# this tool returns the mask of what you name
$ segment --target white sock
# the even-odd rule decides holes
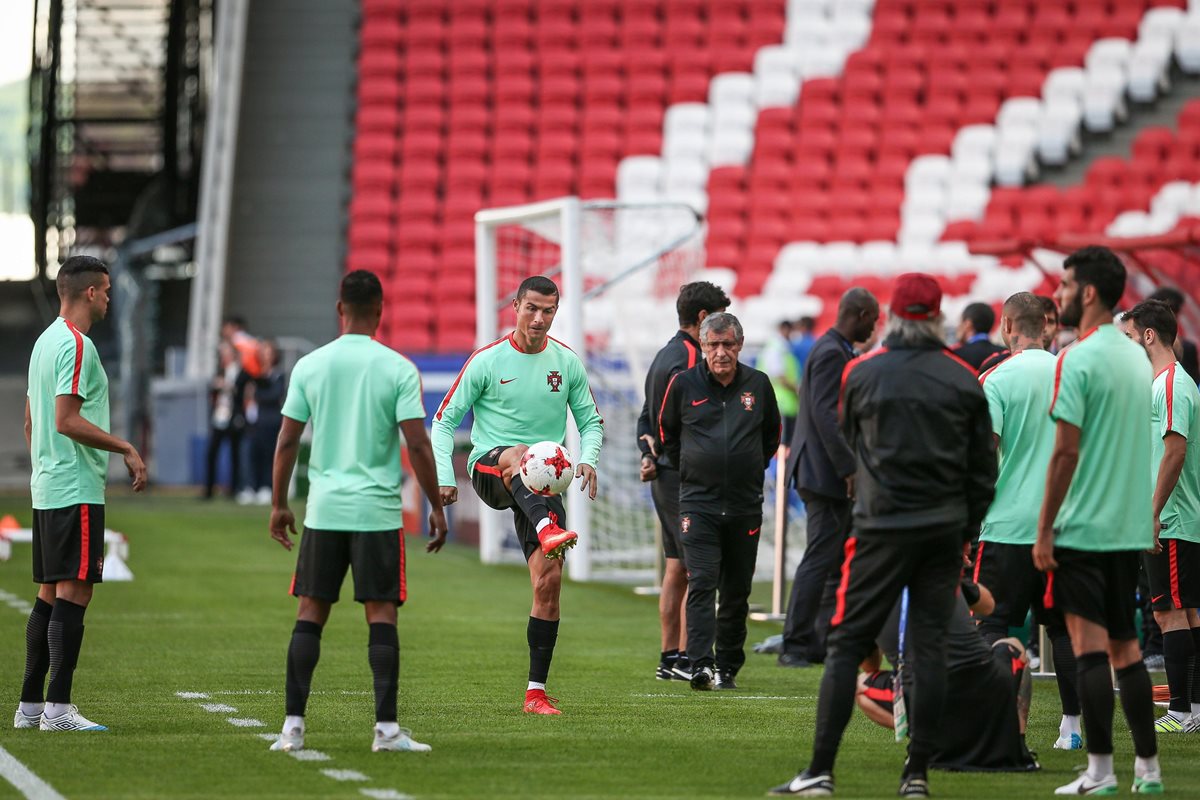
[[[535,529],[536,533],[541,533],[543,529],[551,523],[550,517],[545,517],[536,524]]]
[[[1072,734],[1081,734],[1080,721],[1079,715],[1063,715],[1060,722],[1059,733],[1060,737],[1068,737]]]
[[[60,717],[68,711],[70,704],[62,703],[46,703],[45,705],[44,714],[46,718],[53,719]]]
[[[544,683],[530,681],[527,687],[527,691],[538,690],[546,691],[545,690],[546,687]]]
[[[1157,776],[1160,775],[1160,768],[1157,755],[1147,758],[1135,757],[1135,777],[1145,777],[1149,775]]]
[[[382,736],[390,738],[398,735],[400,729],[398,723],[398,722],[393,721],[391,722],[377,722],[375,728],[376,731]]]
[[[1177,711],[1168,709],[1166,713],[1178,721],[1183,722],[1190,716],[1189,712]]]
[[[1112,754],[1099,755],[1088,753],[1088,766],[1087,773],[1089,777],[1096,781],[1099,781],[1110,775],[1114,775],[1113,758]]]
[[[35,703],[22,701],[19,705],[20,712],[27,716],[38,716],[44,713],[45,707],[45,703]]]
[[[283,733],[289,733],[297,728],[301,734],[305,732],[305,722],[303,716],[289,715],[285,717],[285,721],[283,725]]]

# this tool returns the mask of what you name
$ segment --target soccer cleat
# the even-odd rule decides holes
[[[675,680],[674,671],[672,666],[666,662],[660,662],[656,670],[656,679],[666,681]]]
[[[674,679],[684,681],[690,681],[692,674],[691,662],[686,656],[682,656],[676,660],[672,666],[672,670]]]
[[[566,550],[572,548],[577,544],[578,536],[575,532],[565,530],[552,520],[538,533],[538,537],[543,555],[547,559],[561,559],[564,555]]]
[[[45,731],[105,731],[108,727],[92,722],[81,715],[76,705],[71,704],[65,713],[55,718],[49,718],[43,714],[40,724],[40,730]]]
[[[927,777],[923,774],[913,774],[902,777],[898,792],[898,796],[903,797],[930,797]]]
[[[691,689],[699,691],[708,691],[714,688],[715,680],[715,674],[713,669],[708,666],[704,666],[693,671],[690,681]]]
[[[558,715],[563,713],[553,705],[559,700],[547,696],[544,690],[538,689],[527,690],[524,705],[524,712],[528,714],[549,715]]]
[[[1157,773],[1153,773],[1140,777],[1135,777],[1130,791],[1135,794],[1163,794],[1165,791],[1162,780],[1161,775]]]
[[[735,674],[729,670],[718,670],[716,677],[715,690],[735,690],[738,688],[735,682]]]
[[[1184,733],[1195,733],[1200,732],[1200,714],[1191,714],[1184,724]]]
[[[1083,795],[1096,796],[1117,794],[1118,786],[1115,774],[1110,774],[1097,781],[1084,772],[1077,779],[1066,785],[1059,787],[1055,790],[1055,795]]]
[[[287,752],[297,752],[304,749],[304,729],[295,727],[288,731],[281,732],[278,739],[272,743],[269,749],[272,751]]]
[[[1161,734],[1176,733],[1181,733],[1185,732],[1185,723],[1169,713],[1160,717],[1155,721],[1154,728],[1156,732]]]
[[[394,736],[386,736],[376,727],[372,748],[372,752],[381,752],[385,751],[430,753],[432,749],[430,745],[418,742],[411,738],[411,730],[401,727]]]
[[[833,796],[834,792],[834,782],[832,774],[828,772],[813,774],[805,770],[790,781],[781,785],[774,787],[768,791],[768,796],[828,797]]]
[[[1079,750],[1083,747],[1081,735],[1078,733],[1071,733],[1067,735],[1060,735],[1053,745],[1053,749],[1060,750]]]
[[[26,715],[18,708],[14,716],[14,729],[37,729],[42,719],[42,714],[32,715]]]

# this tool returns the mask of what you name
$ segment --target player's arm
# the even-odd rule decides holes
[[[985,517],[994,497],[998,466],[995,454],[993,421],[985,400],[972,390],[972,396],[976,401],[968,431],[967,454],[968,462],[964,477],[964,486],[968,509],[968,525],[963,537],[967,540],[978,537],[980,526]]]
[[[569,375],[570,382],[568,400],[572,415],[580,434],[581,459],[576,469],[576,477],[582,478],[580,490],[587,491],[590,499],[595,499],[598,489],[596,470],[598,459],[604,436],[603,419],[591,391],[585,368],[580,360],[576,359]]]
[[[27,445],[27,449],[32,453],[32,430],[31,409],[28,395],[25,402],[24,418],[24,434]]]
[[[300,441],[306,422],[292,418],[285,413],[277,440],[272,472],[272,510],[269,526],[271,536],[289,551],[294,546],[288,535],[289,530],[292,535],[296,534],[294,515],[288,504],[288,493],[299,450]]]
[[[676,385],[677,374],[671,378],[665,391],[658,416],[659,440],[671,464],[679,469],[680,463],[680,429],[681,425],[679,399],[681,393]]]
[[[818,438],[831,459],[838,476],[843,479],[852,478],[856,469],[854,454],[839,429],[838,420],[838,404],[843,366],[831,348],[819,354],[811,367],[809,377],[809,388],[812,392],[812,407],[806,411],[812,414]]]
[[[775,394],[768,382],[764,396],[765,401],[762,434],[763,445],[764,463],[768,463],[777,454],[782,433],[782,421]]]
[[[458,500],[458,492],[452,462],[455,432],[465,415],[472,407],[486,386],[486,376],[482,374],[479,359],[473,355],[463,367],[434,416],[431,428],[431,437],[440,499],[443,506],[449,506]]]
[[[856,495],[855,488],[855,475],[857,468],[857,461],[854,457],[853,450],[858,439],[857,420],[854,408],[856,398],[855,383],[851,371],[856,361],[852,360],[845,364],[839,381],[831,382],[838,387],[836,406],[836,425],[835,432],[839,434],[843,445],[850,456],[849,472],[843,475],[841,471],[847,468],[841,460],[845,455],[833,449],[826,450],[833,456],[834,465],[845,480],[848,498],[854,500]],[[831,440],[822,435],[822,440],[828,447]],[[828,406],[821,406],[822,410]]]
[[[1161,545],[1159,541],[1160,517],[1167,501],[1176,487],[1184,465],[1187,443],[1186,438],[1178,433],[1171,431],[1163,437],[1164,451],[1160,464],[1153,499],[1154,541],[1150,552],[1157,553],[1161,551]]]
[[[657,478],[657,468],[655,448],[659,445],[650,427],[650,405],[648,397],[643,404],[636,426],[638,448],[641,452],[639,473],[640,481],[645,482],[652,481]]]
[[[432,507],[429,519],[431,541],[426,546],[427,552],[439,552],[445,543],[448,529],[440,494],[432,446],[425,427],[423,418],[403,420],[399,424],[408,449],[412,466],[422,490]]]
[[[135,447],[130,443],[105,431],[82,416],[81,411],[85,398],[75,394],[59,394],[55,401],[55,423],[57,432],[78,443],[91,448],[121,454],[130,477],[134,491],[139,492],[145,488],[147,480],[147,471],[144,463]]]
[[[1044,498],[1039,518],[1037,538],[1033,550],[1034,565],[1041,571],[1053,570],[1058,566],[1053,557],[1054,522],[1065,498],[1078,464],[1081,432],[1079,427],[1061,419],[1057,422],[1055,444],[1048,468]]]

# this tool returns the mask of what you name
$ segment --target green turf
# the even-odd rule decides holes
[[[103,734],[45,734],[1,728],[0,744],[70,798],[138,797],[361,798],[360,788],[389,788],[421,798],[448,797],[755,797],[793,775],[811,746],[818,670],[781,670],[768,657],[751,655],[736,694],[693,693],[686,685],[653,681],[658,647],[656,601],[620,587],[570,584],[564,590],[564,619],[551,677],[551,694],[560,698],[563,717],[533,718],[520,714],[527,664],[525,633],[530,590],[522,568],[481,566],[470,548],[452,547],[433,557],[410,545],[409,603],[401,612],[401,721],[435,749],[431,755],[369,753],[373,720],[365,625],[358,607],[348,600],[338,605],[325,634],[309,712],[308,746],[333,757],[326,763],[302,762],[267,750],[267,743],[174,693],[200,691],[275,730],[282,720],[284,659],[295,605],[286,593],[294,558],[267,537],[264,511],[160,497],[114,498],[108,509],[108,525],[131,536],[134,582],[101,586],[91,608],[74,697],[86,715],[111,727]],[[1045,768],[1037,775],[932,775],[937,797],[998,798],[1047,796],[1085,761],[1081,754],[1050,751],[1058,720],[1054,687],[1039,683],[1029,737]],[[857,712],[845,739],[837,774],[839,797],[893,797],[903,751]],[[1161,737],[1167,787],[1171,794],[1200,796],[1199,738]],[[0,669],[10,712],[17,702],[23,661],[23,615],[0,604]],[[13,561],[0,565],[0,588],[32,598],[28,546],[16,546]],[[1118,711],[1117,762],[1124,795],[1128,790],[1133,754]],[[372,778],[369,783],[339,783],[321,774],[321,768],[356,770]],[[0,513],[14,513],[28,525],[27,500],[0,497]],[[777,631],[777,626],[751,625],[751,641]],[[18,795],[0,781],[0,798]]]

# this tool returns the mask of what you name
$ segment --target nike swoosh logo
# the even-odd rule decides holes
[[[1151,598],[1151,602],[1154,603],[1159,601],[1164,595],[1159,595]]]
[[[748,536],[753,536],[757,534],[758,534],[761,529],[761,525],[759,528],[751,529],[753,530],[748,531]]]
[[[707,402],[708,402],[708,398],[704,398],[704,399],[696,401],[692,401],[691,404],[693,407],[698,406]]]
[[[510,383],[516,380],[515,378],[512,378],[508,379],[501,379],[499,384],[504,385]]]

